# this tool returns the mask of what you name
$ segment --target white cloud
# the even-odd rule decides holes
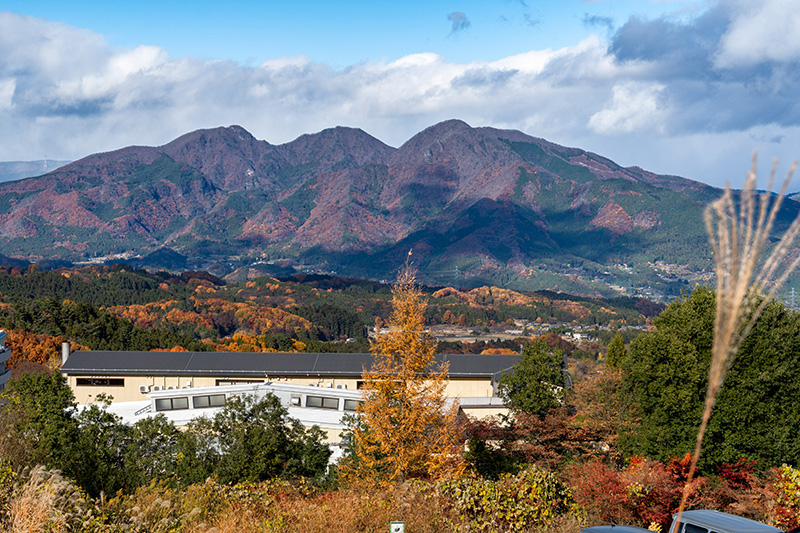
[[[660,102],[660,96],[665,87],[659,83],[652,83],[646,84],[635,82],[623,82],[613,86],[613,99],[610,106],[592,115],[589,120],[588,126],[598,133],[605,134],[628,133],[639,130],[659,131],[665,112],[663,106]]]
[[[4,80],[0,80],[0,110],[6,109],[10,109],[13,104],[13,97],[15,90],[16,84],[14,79],[8,79]]]
[[[529,51],[491,62],[453,63],[434,53],[412,54],[391,62],[365,62],[338,69],[303,56],[276,58],[250,68],[232,62],[171,58],[164,49],[143,46],[130,50],[113,49],[101,36],[65,25],[0,12],[0,160],[51,158],[72,159],[133,144],[159,145],[191,130],[239,123],[257,137],[273,143],[289,142],[297,136],[337,125],[358,127],[396,147],[421,130],[441,120],[460,118],[475,126],[512,128],[559,143],[591,149],[629,165],[635,164],[657,172],[690,174],[691,168],[704,169],[696,161],[680,159],[690,151],[681,142],[736,140],[706,151],[709,167],[726,176],[729,162],[754,140],[743,132],[758,130],[762,139],[784,139],[768,143],[769,156],[796,157],[800,108],[795,89],[799,74],[789,69],[760,77],[719,75],[710,64],[722,32],[708,33],[708,26],[729,14],[715,12],[697,24],[659,20],[657,29],[640,20],[621,30],[612,48],[595,35],[566,48]],[[645,48],[635,46],[650,38]]]
[[[747,67],[766,61],[787,62],[800,60],[800,11],[796,0],[730,0],[731,23],[720,40],[719,47],[715,60],[715,65],[720,68]]]

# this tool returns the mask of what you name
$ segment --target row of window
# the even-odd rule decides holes
[[[157,398],[155,405],[156,411],[180,410],[189,408],[189,397]],[[195,409],[215,407],[222,407],[225,403],[225,394],[215,394],[211,395],[192,396],[192,407]],[[310,395],[306,397],[306,407],[328,409],[335,410],[339,409],[339,398],[315,396]],[[352,399],[345,399],[343,407],[345,411],[356,411],[360,401]],[[297,396],[292,399],[292,404],[299,405],[301,397]]]
[[[124,378],[76,378],[76,386],[103,386],[124,387]]]
[[[308,395],[306,398],[306,407],[339,410],[339,399],[337,398],[317,396]],[[345,411],[356,411],[358,406],[359,400],[349,399],[345,399],[343,407]],[[299,405],[300,401],[299,395],[293,398],[293,404]]]
[[[189,408],[189,397],[176,397],[174,398],[168,398],[156,399],[155,407],[157,411],[180,410]],[[213,395],[204,395],[192,397],[192,406],[196,409],[214,407],[222,407],[225,403],[225,394],[215,394]]]

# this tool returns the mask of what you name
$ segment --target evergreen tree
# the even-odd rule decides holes
[[[553,349],[543,340],[539,339],[524,347],[519,362],[515,365],[510,373],[501,377],[499,388],[499,394],[513,410],[542,416],[546,415],[549,410],[562,404],[565,398],[566,374],[563,367],[563,351],[559,349]]]
[[[0,456],[11,461],[12,465],[17,468],[39,464],[67,471],[81,459],[75,454],[79,437],[79,428],[73,417],[76,406],[72,392],[63,376],[56,370],[52,372],[34,373],[25,373],[9,382],[7,388],[0,396],[0,401],[5,403],[0,410]]]
[[[800,409],[794,399],[800,396],[800,314],[788,310],[775,300],[768,302],[734,360],[719,394],[710,420],[700,461],[701,467],[707,470],[725,462],[734,462],[743,457],[758,462],[761,467],[800,463]],[[716,302],[714,290],[700,287],[690,295],[671,304],[655,321],[656,331],[639,337],[631,343],[629,355],[622,364],[626,391],[636,403],[642,416],[641,425],[619,441],[624,451],[663,460],[691,453],[694,449],[707,389]]]
[[[610,366],[616,368],[620,367],[620,366],[627,355],[627,351],[625,347],[624,341],[621,335],[616,335],[609,344],[606,356],[606,363]]]
[[[276,396],[269,394],[259,400],[251,395],[229,397],[223,409],[215,415],[211,422],[211,432],[205,432],[218,446],[221,452],[219,461],[214,470],[224,482],[259,481],[275,477],[305,477],[316,478],[324,475],[331,452],[328,446],[322,442],[323,433],[317,426],[306,429],[295,419],[290,418],[287,411]]]

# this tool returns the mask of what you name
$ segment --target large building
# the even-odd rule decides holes
[[[238,385],[272,382],[348,390],[359,390],[363,383],[363,369],[371,367],[373,360],[373,354],[323,353],[178,352],[87,351],[77,351],[71,354],[65,353],[61,369],[79,404],[92,403],[99,393],[113,397],[113,402],[141,401],[148,392],[198,387]],[[437,362],[447,362],[449,382],[445,394],[454,398],[490,398],[496,396],[498,380],[502,374],[508,372],[519,359],[519,355],[436,355]]]
[[[291,415],[307,426],[316,425],[322,429],[337,458],[340,452],[339,435],[344,428],[342,417],[355,409],[362,396],[363,370],[373,364],[373,354],[313,353],[174,352],[77,351],[71,354],[66,346],[61,369],[79,404],[87,405],[97,401],[99,395],[113,398],[109,409],[129,424],[153,415],[163,415],[181,427],[197,416],[212,416],[231,395],[252,394],[259,396],[275,394]],[[496,394],[499,378],[519,360],[519,355],[436,355],[437,362],[447,362],[449,380],[445,393],[454,402],[458,402],[463,413],[477,418],[508,412]]]

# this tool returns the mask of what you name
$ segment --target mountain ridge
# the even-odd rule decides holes
[[[527,289],[558,288],[591,294],[607,294],[610,287],[654,284],[673,294],[690,276],[675,281],[656,272],[648,263],[683,264],[698,275],[712,264],[702,221],[702,207],[720,193],[717,189],[690,179],[653,174],[637,167],[623,168],[607,158],[578,148],[566,147],[513,130],[477,127],[456,119],[429,126],[395,149],[360,129],[337,126],[277,146],[256,138],[239,125],[191,131],[160,147],[134,146],[88,156],[40,177],[0,184],[0,254],[32,260],[40,258],[80,261],[113,254],[142,255],[167,246],[188,257],[191,266],[216,268],[220,275],[238,266],[235,261],[277,261],[299,267],[379,279],[391,276],[410,248],[428,282],[456,282],[466,285],[492,283]]]

